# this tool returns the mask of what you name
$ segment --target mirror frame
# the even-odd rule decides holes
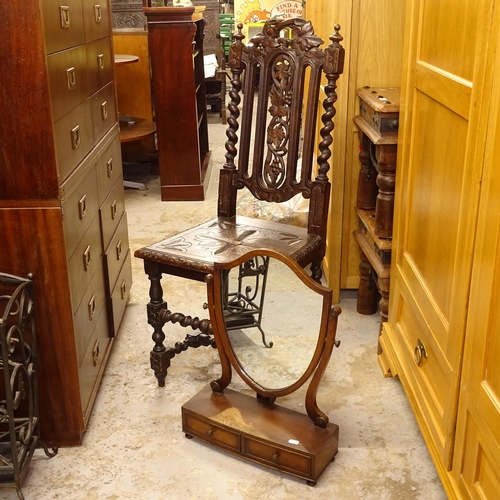
[[[271,250],[260,249],[251,251],[229,262],[215,263],[214,274],[207,278],[209,311],[212,328],[221,362],[222,373],[220,378],[211,382],[211,389],[216,392],[222,392],[230,384],[233,368],[241,378],[261,399],[273,402],[275,398],[290,394],[302,387],[311,378],[306,397],[306,411],[317,426],[324,427],[328,422],[328,418],[316,405],[316,395],[320,380],[328,364],[334,345],[338,346],[339,342],[335,340],[337,323],[337,319],[341,311],[340,307],[331,305],[333,292],[328,288],[314,281],[295,260],[288,256]],[[238,360],[230,341],[224,318],[222,298],[224,271],[235,268],[249,259],[257,256],[270,257],[279,260],[291,269],[296,276],[312,291],[322,296],[322,306],[320,327],[316,340],[316,346],[310,362],[303,374],[289,386],[277,389],[272,389],[262,386],[252,378]]]

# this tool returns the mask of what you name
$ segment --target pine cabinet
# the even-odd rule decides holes
[[[15,0],[0,5],[3,39],[0,49],[0,107],[3,116],[0,125],[0,270],[22,276],[33,273],[35,286],[41,436],[47,444],[61,446],[81,443],[104,368],[126,304],[131,283],[131,272],[114,83],[114,66],[108,1],[97,3],[93,0],[71,0],[63,3],[58,0]]]
[[[498,311],[500,267],[500,176],[496,163],[500,149],[500,95],[496,75],[500,69],[499,44],[500,1],[496,0],[461,0],[457,2],[407,0],[396,193],[389,321],[384,324],[380,341],[382,352],[380,362],[384,369],[400,378],[449,498],[497,499],[500,494],[500,318]],[[464,26],[469,36],[463,37]]]

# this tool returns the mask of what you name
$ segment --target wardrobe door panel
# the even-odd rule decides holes
[[[464,354],[464,361],[458,417],[457,437],[453,470],[464,498],[497,499],[500,491],[500,279],[500,177],[497,165],[500,152],[500,90],[494,82],[489,115],[490,119],[487,141],[477,228],[469,307]],[[488,65],[495,68],[492,79],[495,83],[500,73],[500,54]],[[496,33],[499,33],[500,13],[496,12]],[[492,44],[500,44],[500,35]]]
[[[389,316],[389,324],[384,326],[380,345],[389,347],[398,364],[397,371],[404,384],[411,389],[413,405],[425,435],[430,438],[445,467],[451,467],[470,282],[483,157],[485,120],[482,112],[485,80],[487,76],[485,44],[491,33],[490,10],[494,0],[487,0],[478,4],[476,0],[408,0],[406,18],[405,70],[403,74],[398,158]],[[463,37],[460,33],[465,26],[472,36]]]

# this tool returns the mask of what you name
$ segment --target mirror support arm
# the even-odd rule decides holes
[[[329,419],[327,415],[319,409],[316,399],[317,392],[320,381],[328,365],[334,345],[336,348],[341,343],[335,340],[338,320],[341,310],[340,306],[333,306],[330,311],[329,316],[327,333],[321,358],[317,368],[313,376],[307,391],[305,403],[307,413],[316,426],[323,428],[327,426]]]
[[[206,276],[205,281],[207,284],[207,297],[208,299],[206,307],[209,311],[214,339],[214,344],[219,347],[217,349],[219,354],[221,365],[221,378],[214,380],[209,385],[214,392],[222,393],[224,389],[228,386],[232,378],[231,364],[224,350],[218,346],[222,346],[222,340],[220,334],[225,329],[223,314],[219,309],[214,307],[214,287],[219,287],[221,286],[219,281],[215,280],[213,275],[210,274]]]

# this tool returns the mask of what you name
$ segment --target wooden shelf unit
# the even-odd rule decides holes
[[[375,88],[366,86],[357,90],[360,101],[359,114],[352,119],[358,128],[360,148],[359,159],[361,167],[358,179],[357,201],[355,211],[359,218],[359,227],[352,233],[360,249],[360,280],[357,303],[357,311],[362,314],[372,314],[376,312],[379,292],[381,296],[380,302],[381,328],[383,322],[387,321],[390,285],[390,271],[392,247],[392,238],[398,131],[399,124],[400,88]]]
[[[153,89],[158,145],[158,156],[161,186],[161,201],[203,200],[210,176],[210,158],[203,56],[204,6],[199,7],[172,7],[144,8],[148,24],[148,41],[152,72]]]

